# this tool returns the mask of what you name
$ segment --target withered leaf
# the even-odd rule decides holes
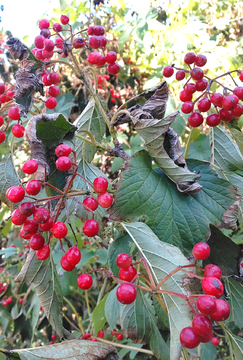
[[[19,39],[15,38],[9,38],[11,39],[7,40],[6,45],[8,46],[8,50],[14,59],[17,59],[22,60],[28,58],[29,53],[28,52],[26,48]]]

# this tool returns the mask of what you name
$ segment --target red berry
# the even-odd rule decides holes
[[[95,65],[99,64],[100,60],[101,62],[102,56],[102,55],[96,52],[91,52],[88,57],[87,62],[88,60],[89,64],[93,65],[97,64]]]
[[[86,236],[91,237],[92,237],[98,234],[99,228],[99,227],[98,223],[94,220],[89,220],[85,221],[85,222],[83,226],[83,232]]]
[[[200,126],[203,122],[203,116],[198,112],[193,112],[188,118],[188,122],[191,127],[196,127]]]
[[[230,313],[230,308],[227,302],[221,299],[216,299],[216,310],[214,313],[210,314],[210,316],[213,320],[218,321],[223,321],[227,319],[229,317]]]
[[[193,110],[194,104],[192,102],[188,101],[187,101],[183,103],[181,107],[181,111],[186,114],[191,113]]]
[[[45,48],[44,47],[44,45],[45,37],[43,35],[39,35],[35,37],[34,43],[36,47],[36,48],[41,49]]]
[[[239,99],[239,100],[243,100],[243,87],[238,86],[238,87],[235,88],[233,92]]]
[[[21,225],[27,220],[27,216],[24,215],[19,212],[19,209],[16,209],[11,215],[11,220],[13,224],[17,225]]]
[[[236,103],[236,105],[239,101],[238,95],[237,97],[235,94],[230,94],[229,96],[233,97],[235,99]]]
[[[20,115],[18,107],[15,106],[11,107],[8,111],[8,116],[13,120],[18,120],[20,119]]]
[[[212,276],[217,278],[220,279],[222,275],[222,272],[220,268],[216,265],[212,264],[209,264],[205,266],[203,275],[204,277],[208,276]]]
[[[220,109],[219,114],[222,121],[226,121],[227,122],[231,120],[233,116],[233,114],[232,110],[228,110]]]
[[[29,202],[25,202],[21,204],[19,208],[19,212],[24,215],[28,217],[32,215],[34,213],[35,207],[33,203]]]
[[[61,171],[67,171],[72,168],[72,163],[70,159],[66,156],[63,156],[59,157],[56,161],[56,165],[57,169],[59,169]]]
[[[50,213],[48,209],[42,207],[38,207],[40,208],[35,209],[33,216],[33,219],[39,223],[43,223],[47,222],[50,217]]]
[[[57,103],[56,99],[53,97],[48,97],[45,103],[45,106],[49,109],[54,109],[56,107]]]
[[[57,32],[63,31],[62,30],[62,25],[59,23],[54,23],[53,25],[53,29]],[[63,40],[59,38],[61,41]]]
[[[33,235],[32,236],[30,240],[30,247],[34,250],[38,250],[42,249],[43,245],[44,247],[45,240],[43,236],[41,234],[37,233]]]
[[[195,61],[195,65],[199,67],[203,67],[207,62],[207,57],[205,55],[199,54],[198,56],[197,54]]]
[[[2,83],[0,83],[0,95],[4,94],[5,90],[5,85]]]
[[[52,84],[55,85],[58,83],[59,83],[60,79],[58,74],[54,72],[51,73],[47,75],[47,79],[49,83],[50,86]]]
[[[60,93],[60,90],[58,86],[50,86],[48,90],[48,94],[52,97],[58,97]]]
[[[67,260],[66,254],[64,254],[61,259],[61,266],[64,270],[70,272],[68,271],[72,271],[75,267],[75,265],[70,264]]]
[[[136,268],[132,266],[129,266],[129,268],[121,268],[119,271],[119,276],[118,274],[119,279],[129,282],[133,280],[132,279],[136,276],[137,272]]]
[[[85,340],[89,339],[91,336],[91,334],[89,333],[85,333],[87,334],[83,334],[82,338]]]
[[[196,90],[199,91],[203,91],[207,88],[208,84],[207,80],[203,78],[204,79],[198,80],[197,80],[195,84],[196,86]]]
[[[200,260],[204,260],[208,258],[210,254],[210,248],[208,244],[202,242],[198,242],[193,248],[192,252],[195,259]]]
[[[112,64],[116,62],[115,61],[117,60],[117,53],[113,51],[109,51],[106,56],[106,61],[108,64]]]
[[[185,77],[185,71],[184,70],[180,70],[176,72],[176,80],[180,81],[184,79]]]
[[[49,21],[47,19],[43,19],[39,21],[38,25],[41,30],[44,29],[48,29],[50,25]]]
[[[108,65],[107,70],[110,74],[115,75],[119,72],[120,68],[119,64],[115,62],[115,63]]]
[[[50,30],[48,29],[42,29],[40,33],[40,35],[44,36],[45,38],[49,38],[51,34]]]
[[[23,164],[22,169],[22,171],[27,174],[33,174],[37,171],[38,167],[38,162],[34,160],[28,160]]]
[[[60,22],[64,25],[68,24],[69,22],[69,17],[65,15],[61,15]]]
[[[92,196],[88,196],[90,197],[85,198],[83,202],[84,208],[85,210],[90,211],[95,211],[97,209],[98,205],[98,201],[94,198]]]
[[[180,93],[179,97],[182,102],[191,101],[192,99],[192,94],[187,92],[184,90],[183,89]]]
[[[223,95],[219,93],[216,93],[212,95],[210,100],[212,101],[210,102],[217,106],[220,107],[222,107]]]
[[[214,114],[210,114],[206,119],[206,122],[208,126],[214,127],[218,125],[219,125],[219,124],[221,121],[220,115],[213,113]]]
[[[200,342],[203,343],[207,343],[212,340],[213,336],[213,333],[212,332],[207,335],[201,336],[200,337]]]
[[[24,299],[22,298],[20,298],[19,301],[19,303],[23,303]]]
[[[201,99],[198,103],[198,110],[201,112],[206,112],[210,109],[211,105],[211,101],[207,98],[205,98]]]
[[[200,336],[194,332],[193,328],[191,327],[187,327],[183,329],[180,334],[180,341],[182,345],[190,349],[194,348],[198,346],[200,342]]]
[[[194,63],[196,59],[196,56],[194,52],[191,52],[187,53],[184,57],[184,62],[189,65],[190,64]]]
[[[99,331],[97,335],[97,337],[102,338],[104,337],[104,331]]]
[[[123,334],[122,333],[118,333],[116,336],[116,339],[119,341],[123,340]]]
[[[243,107],[239,102],[232,110],[232,116],[237,118],[241,116],[243,113]]]
[[[0,143],[3,143],[5,141],[6,137],[5,132],[1,130],[0,131]]]
[[[94,35],[94,28],[96,27],[92,26],[89,26],[89,28],[87,30],[88,35]]]
[[[48,59],[52,58],[53,54],[54,55],[53,51],[50,51],[50,52],[45,49],[43,51],[42,49],[42,54],[44,59]]]
[[[196,85],[193,83],[189,83],[185,85],[184,89],[186,92],[191,94],[195,93],[197,89],[196,90]]]
[[[98,36],[94,35],[89,38],[89,43],[90,47],[94,49],[98,49],[100,46],[100,40]]]
[[[44,44],[44,49],[48,52],[52,52],[54,48],[55,44],[54,43],[51,39],[45,39]]]
[[[214,346],[218,346],[219,344],[219,339],[215,337],[213,338],[212,339],[212,343]]]
[[[83,274],[79,275],[79,276],[77,280],[77,283],[80,288],[84,290],[86,290],[90,289],[93,283],[93,281],[92,277],[88,274]]]
[[[199,80],[203,78],[204,74],[202,69],[196,67],[190,71],[190,73],[191,77],[195,80]]]
[[[13,301],[14,300],[10,297],[6,299],[7,304],[11,303]]]
[[[56,40],[55,38],[55,46],[60,49],[63,49],[63,40],[61,38],[57,38]]]
[[[6,197],[8,198],[10,202],[15,203],[21,202],[24,199],[25,195],[25,190],[20,186],[13,186],[9,188],[6,193]]]
[[[206,316],[202,314],[197,314],[194,318],[192,322],[192,327],[194,331],[195,332],[199,335],[201,336],[208,335],[212,332],[212,324],[210,319]]]
[[[98,177],[94,179],[93,186],[94,191],[98,193],[105,193],[108,187],[108,183],[107,179],[106,179],[103,177]]]
[[[204,278],[202,282],[202,286],[203,290],[206,295],[211,295],[216,297],[217,298],[221,297],[223,294],[224,288],[222,283],[219,279],[215,277],[208,276]]]
[[[0,125],[1,127],[4,123],[4,120],[2,116],[0,116]]]
[[[50,336],[52,337],[51,338],[54,340],[56,339],[56,335],[54,334]]]
[[[117,256],[116,261],[116,263],[119,268],[123,268],[126,269],[130,267],[132,263],[132,258],[129,254],[125,253],[121,253]]]
[[[172,76],[174,72],[174,68],[171,66],[169,65],[164,68],[162,73],[164,77],[170,77]]]
[[[222,108],[225,110],[232,110],[233,108],[236,104],[237,103],[235,99],[231,95],[227,95],[229,96],[224,97],[222,103]]]
[[[38,260],[42,260],[42,261],[47,259],[49,257],[50,253],[50,249],[49,244],[45,244],[41,249],[36,252],[36,256]]]
[[[216,300],[212,297],[207,295],[203,295],[203,296],[198,297],[197,302],[197,307],[200,312],[205,315],[210,315],[216,311]]]
[[[79,38],[75,38],[73,42],[73,47],[76,49],[83,48],[85,45],[85,39],[81,37],[77,37]]]
[[[28,195],[36,195],[40,192],[41,188],[41,185],[39,181],[37,180],[30,180],[26,185],[25,190]]]
[[[66,254],[66,258],[69,263],[69,264],[74,265],[74,266],[78,264],[81,259],[81,253],[78,247],[76,246],[71,246],[73,247],[69,248]]]
[[[99,36],[100,44],[99,48],[104,48],[105,47],[107,43],[107,39],[103,36],[101,36],[103,35]]]
[[[53,225],[53,220],[50,216],[47,221],[45,223],[41,224],[40,225],[41,230],[44,231],[48,231],[52,229]]]
[[[103,26],[97,25],[99,26],[95,26],[93,32],[94,35],[104,35],[104,31],[105,33]]]
[[[23,126],[19,124],[15,124],[12,128],[12,133],[15,137],[19,138],[23,137],[25,130],[24,126]]]
[[[64,238],[67,234],[68,231],[66,225],[62,222],[57,222],[53,224],[52,230],[53,236],[57,238],[58,239]]]
[[[119,285],[116,292],[117,300],[123,304],[130,304],[134,302],[136,298],[137,292],[137,291],[134,285],[129,283],[124,283],[120,285]]]
[[[23,225],[22,230],[23,228],[23,233],[26,235],[30,234],[32,235],[36,233],[38,229],[38,224],[35,220],[31,219],[27,219]]]
[[[105,193],[101,193],[98,197],[97,200],[99,205],[104,208],[107,208],[111,206],[113,201],[113,196],[110,194],[106,192]]]

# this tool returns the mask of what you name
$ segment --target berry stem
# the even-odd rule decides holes
[[[190,147],[190,145],[192,141],[193,136],[195,129],[193,126],[190,130],[186,145],[185,153],[184,154],[184,158],[186,159],[188,155]]]
[[[65,209],[66,211],[67,223],[70,227],[75,239],[75,244],[77,247],[78,241],[76,235],[73,228],[71,224],[69,213],[69,210],[67,200],[68,199],[64,198]]]
[[[79,134],[77,134],[77,137],[85,141],[90,143],[95,147],[101,148],[106,151],[109,151],[110,150],[110,146],[107,148],[101,144],[96,141],[94,137],[91,133],[90,131],[84,129],[80,129],[77,131],[86,133],[89,137],[91,139],[88,139]]]
[[[83,326],[82,327],[81,316],[80,318],[75,308],[71,302],[64,296],[63,298],[68,305],[70,306],[73,311],[73,312],[75,315],[78,322],[79,328],[82,334],[82,336],[85,332]]]

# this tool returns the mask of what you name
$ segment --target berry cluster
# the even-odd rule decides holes
[[[166,66],[163,70],[163,77],[170,77],[174,74],[175,68],[177,71],[175,75],[177,81],[184,80],[188,73],[189,76],[179,96],[181,101],[183,102],[181,109],[182,113],[189,114],[188,121],[189,125],[193,127],[198,127],[203,123],[204,119],[203,114],[206,113],[206,123],[208,126],[215,127],[222,121],[227,122],[238,119],[243,113],[243,105],[239,102],[243,100],[243,87],[237,85],[234,89],[230,89],[219,82],[219,78],[229,75],[232,79],[232,73],[235,72],[240,73],[239,80],[243,82],[243,72],[236,70],[221,75],[212,79],[207,76],[206,75],[201,68],[207,63],[207,57],[201,54],[197,55],[193,52],[190,52],[185,55],[184,60],[185,63],[191,70],[183,69],[179,69],[174,66]],[[214,84],[223,88],[223,93],[213,93],[210,87]],[[193,100],[193,94],[197,92],[202,93]],[[233,80],[235,85],[237,83]],[[195,112],[195,106],[197,107]]]
[[[227,302],[219,298],[223,295],[224,288],[220,279],[222,275],[221,269],[217,266],[212,264],[207,264],[204,269],[202,284],[203,291],[205,295],[200,295],[197,299],[196,304],[197,312],[192,322],[192,326],[184,328],[181,332],[180,337],[181,344],[186,347],[191,349],[196,347],[201,343],[205,343],[212,341],[213,345],[217,346],[219,342],[218,338],[213,337],[212,329],[213,327],[210,318],[215,321],[224,321],[230,316],[230,308]],[[193,254],[196,260],[205,260],[210,254],[210,247],[205,243],[197,243],[193,249]]]
[[[127,281],[127,283],[123,283],[118,286],[116,294],[118,301],[122,303],[123,304],[130,304],[135,301],[137,293],[136,287],[131,283],[129,282],[134,282],[137,276],[137,272],[136,268],[132,265],[132,259],[130,255],[125,253],[122,253],[117,256],[116,261],[117,266],[120,268],[118,276],[120,280]]]

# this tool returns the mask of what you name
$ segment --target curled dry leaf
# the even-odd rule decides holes
[[[109,156],[120,157],[124,160],[125,160],[125,161],[129,159],[130,157],[124,150],[121,144],[117,141],[116,143],[115,141],[115,148],[111,148],[108,152],[108,154]]]
[[[225,224],[227,224],[228,227],[234,231],[236,231],[238,228],[238,214],[240,205],[240,201],[241,197],[239,195],[238,198],[233,205],[230,206],[228,210],[224,213],[222,218]]]
[[[6,45],[8,46],[8,50],[13,57],[15,59],[19,59],[21,62],[23,59],[27,59],[29,55],[29,53],[27,49],[22,43],[19,39],[15,38],[9,38],[11,39],[7,40]]]

